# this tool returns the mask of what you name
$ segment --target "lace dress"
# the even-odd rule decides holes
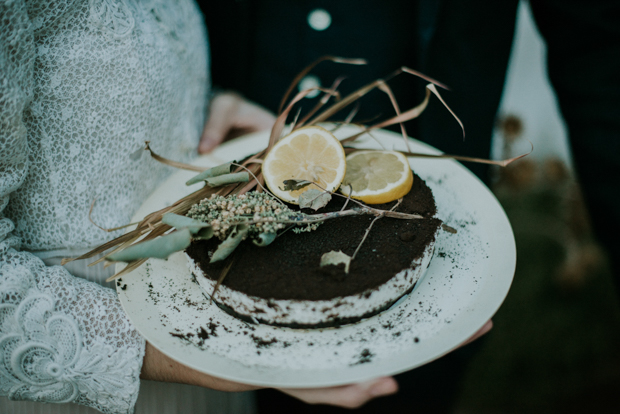
[[[73,264],[72,273],[57,264],[61,257],[75,256],[115,236],[92,225],[88,215],[93,201],[91,220],[106,229],[127,224],[138,205],[171,170],[143,154],[144,140],[149,140],[154,151],[176,160],[187,160],[194,154],[204,121],[209,80],[206,34],[200,12],[191,0],[1,0],[0,5],[0,391],[0,413],[86,413],[95,409],[107,413],[133,413],[138,395],[145,342],[125,316],[114,291],[100,284],[107,275],[106,269],[87,269],[84,264]],[[137,412],[244,412],[248,407],[208,409],[228,402],[229,395],[188,387],[151,383],[142,390]],[[25,400],[67,404],[57,405],[15,402],[8,400]],[[173,401],[183,401],[183,409]]]

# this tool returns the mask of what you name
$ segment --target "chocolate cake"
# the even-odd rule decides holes
[[[220,240],[214,239],[194,242],[186,251],[191,269],[203,290],[210,297],[220,277],[225,273],[225,277],[213,296],[213,300],[223,309],[240,318],[255,322],[298,328],[316,328],[351,323],[378,313],[386,309],[412,290],[431,262],[436,234],[442,222],[435,217],[436,208],[432,193],[423,180],[415,176],[412,188],[395,211],[423,215],[424,219],[405,220],[385,217],[376,221],[357,255],[351,263],[349,273],[345,273],[344,265],[320,267],[321,256],[330,251],[341,251],[351,256],[362,239],[374,216],[364,215],[332,219],[319,226],[317,230],[298,234],[288,231],[279,236],[273,243],[265,247],[258,247],[248,241],[244,242],[224,261],[209,264],[209,253],[215,250]],[[336,211],[342,208],[345,198],[335,197],[322,211]],[[372,206],[387,211],[394,206],[394,202]]]

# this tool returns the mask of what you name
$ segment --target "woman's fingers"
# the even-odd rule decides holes
[[[279,389],[283,392],[309,404],[324,404],[338,406],[346,408],[356,408],[375,398],[396,393],[398,390],[398,385],[395,379],[391,377],[383,377],[361,383],[342,386],[323,388],[295,389]]]
[[[203,130],[198,149],[198,153],[203,153],[210,152],[222,142],[233,137],[248,133],[271,129],[275,120],[275,116],[264,108],[245,99],[241,96],[233,92],[224,92],[214,96],[210,104],[209,117]]]
[[[472,342],[487,333],[492,329],[493,325],[493,324],[492,320],[489,320],[473,335],[459,346],[460,347],[464,346]]]

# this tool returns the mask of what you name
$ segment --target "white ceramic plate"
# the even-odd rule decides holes
[[[223,312],[205,297],[190,273],[183,254],[174,254],[167,261],[152,259],[137,270],[123,277],[117,288],[123,306],[132,321],[145,338],[166,355],[197,370],[222,378],[250,384],[277,387],[315,387],[345,384],[406,371],[434,360],[451,351],[477,331],[499,308],[511,285],[516,263],[516,253],[512,230],[503,210],[491,192],[469,171],[453,160],[410,158],[411,167],[432,188],[438,207],[438,215],[448,225],[458,229],[457,235],[440,231],[433,260],[424,278],[412,293],[384,313],[345,327],[316,330],[297,330],[245,323]],[[198,159],[196,164],[210,166],[241,158],[265,148],[269,135],[262,132],[224,144],[212,154]],[[134,220],[175,201],[195,189],[184,185],[193,172],[180,171],[176,173],[150,196],[137,213]],[[404,149],[403,137],[387,131],[377,131],[372,134],[388,149]],[[410,146],[416,152],[437,153],[436,149],[412,140]],[[380,148],[376,141],[367,136],[358,146]],[[353,126],[337,131],[338,136],[348,136]]]

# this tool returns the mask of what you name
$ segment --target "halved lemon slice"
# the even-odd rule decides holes
[[[314,184],[295,191],[283,191],[285,180],[294,179],[310,181],[329,191],[335,191],[340,185],[345,175],[346,167],[345,153],[339,140],[324,128],[315,126],[301,128],[293,132],[276,143],[264,159],[262,170],[266,185],[274,195],[289,203],[298,204],[299,195],[312,188],[317,188]]]
[[[411,189],[413,181],[413,175],[406,157],[402,153],[394,151],[358,151],[348,155],[346,159],[347,169],[340,191],[347,196],[350,192],[352,197],[368,204],[381,204],[396,200],[407,194]]]

